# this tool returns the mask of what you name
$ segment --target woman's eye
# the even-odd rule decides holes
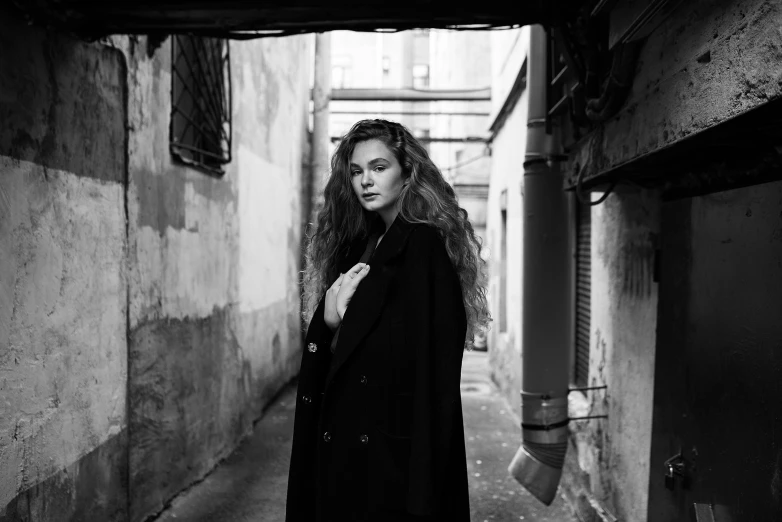
[[[351,172],[352,177],[353,176],[356,176],[361,174],[361,171],[357,170],[355,170]]]
[[[385,167],[383,166],[377,166],[375,169],[376,171],[381,172],[385,170]]]

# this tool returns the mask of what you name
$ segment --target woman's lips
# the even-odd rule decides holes
[[[373,193],[362,194],[362,198],[367,199],[372,199],[378,195],[379,194]]]

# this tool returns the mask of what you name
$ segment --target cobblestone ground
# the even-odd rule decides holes
[[[279,396],[256,425],[253,435],[201,482],[195,485],[172,501],[170,506],[157,518],[155,522],[284,522],[286,488],[295,402],[295,386],[289,386]],[[469,478],[472,522],[506,522],[522,520],[528,522],[577,522],[559,496],[549,508],[538,502],[509,476],[507,468],[520,442],[520,430],[518,419],[490,381],[486,353],[466,352],[464,359],[462,378],[462,391]]]

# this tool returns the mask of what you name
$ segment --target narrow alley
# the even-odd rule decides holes
[[[277,396],[254,427],[253,434],[209,475],[174,499],[154,522],[283,522],[285,514],[285,500],[293,421],[296,387],[292,383]],[[560,496],[548,508],[539,503],[508,474],[507,467],[515,452],[521,433],[518,417],[489,378],[488,356],[485,352],[469,351],[464,354],[462,377],[462,395],[470,490],[471,520],[475,522],[578,522]]]
[[[350,506],[345,519],[363,519],[362,503],[376,502],[367,512],[426,512],[470,522],[782,522],[782,0],[486,0],[463,5],[441,0],[294,2],[279,0],[8,1],[0,4],[0,522],[283,522],[292,445],[296,499],[300,522]],[[477,349],[464,352],[461,379],[466,465],[454,416],[462,342]],[[314,441],[335,447],[321,474],[308,474]],[[292,444],[295,401],[315,406],[301,423]],[[349,444],[368,449],[366,467],[355,455]],[[421,467],[399,472],[398,461]]]

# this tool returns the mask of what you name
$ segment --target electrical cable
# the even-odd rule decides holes
[[[585,198],[582,192],[583,175],[586,169],[582,168],[578,172],[575,191],[577,198],[580,203],[591,206],[595,206],[603,203],[612,192],[617,184],[617,180],[612,180],[610,186],[604,194],[598,200],[594,201]]]

